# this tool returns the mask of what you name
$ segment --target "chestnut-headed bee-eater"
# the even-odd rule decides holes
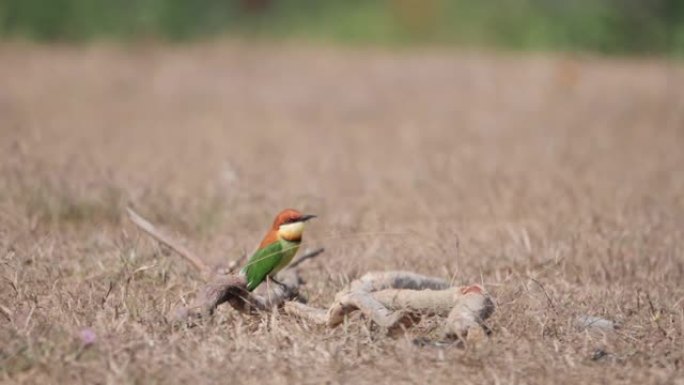
[[[271,227],[257,249],[249,259],[247,263],[239,272],[247,278],[247,290],[252,291],[258,287],[264,280],[269,279],[278,283],[274,278],[276,274],[291,262],[298,250],[302,237],[305,222],[317,216],[314,215],[305,215],[294,209],[285,209],[277,215]]]

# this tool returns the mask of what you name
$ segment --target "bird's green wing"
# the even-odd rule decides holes
[[[281,261],[283,256],[281,243],[276,241],[256,251],[249,259],[247,263],[242,270],[247,279],[247,289],[251,291],[258,287],[274,269],[278,266]]]

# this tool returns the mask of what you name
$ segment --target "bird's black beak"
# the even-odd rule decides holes
[[[302,215],[300,219],[298,220],[301,222],[305,222],[313,218],[314,218],[318,217],[316,215],[312,215],[308,214],[309,215]]]

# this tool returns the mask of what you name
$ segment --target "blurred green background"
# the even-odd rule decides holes
[[[41,41],[64,41],[161,39],[174,41],[224,36],[309,39],[359,44],[445,44],[472,47],[491,47],[507,49],[581,51],[669,55],[682,55],[684,51],[684,0],[378,0],[0,0],[0,32],[4,37],[33,39]]]

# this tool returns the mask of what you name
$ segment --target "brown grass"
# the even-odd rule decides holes
[[[416,51],[259,46],[214,43],[189,47],[41,47],[12,44],[0,45],[0,381],[28,383],[435,383],[684,383],[684,69],[675,62]],[[494,294],[498,307],[489,324],[494,332],[486,343],[464,347],[414,346],[412,338],[430,336],[433,321],[426,320],[400,337],[388,337],[358,318],[335,330],[314,327],[279,314],[260,319],[241,316],[225,306],[214,319],[197,328],[174,328],[163,317],[200,286],[190,267],[148,239],[126,221],[122,210],[129,202],[152,220],[186,239],[188,245],[213,263],[225,263],[255,246],[278,209],[291,206],[320,215],[305,235],[309,247],[326,246],[327,252],[304,268],[310,302],[325,307],[343,284],[369,270],[404,269],[453,279],[457,283],[482,283]],[[575,318],[586,314],[621,322],[621,330],[606,334],[577,330]],[[82,347],[77,333],[91,327],[98,337],[92,346]]]

